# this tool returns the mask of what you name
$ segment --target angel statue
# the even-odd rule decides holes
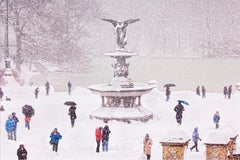
[[[127,38],[126,33],[128,24],[130,24],[138,21],[141,19],[131,19],[121,22],[115,21],[117,20],[107,19],[102,19],[100,20],[106,21],[112,23],[115,28],[115,30],[114,34],[117,33],[117,39],[116,41],[120,49],[125,49],[125,45],[127,44]]]

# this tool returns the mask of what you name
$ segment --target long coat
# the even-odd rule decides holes
[[[183,113],[184,109],[183,105],[179,103],[176,107],[175,105],[174,111],[176,112],[176,116],[177,120],[179,117],[181,120],[182,116],[182,111]]]
[[[144,154],[149,154],[150,156],[151,152],[151,148],[152,144],[153,144],[151,139],[150,138],[146,138],[146,136],[143,141],[144,147]]]
[[[70,119],[73,120],[77,118],[76,113],[75,114],[76,107],[75,106],[71,106],[69,109],[69,111]]]

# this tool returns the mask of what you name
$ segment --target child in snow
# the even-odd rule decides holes
[[[59,141],[62,137],[62,136],[58,131],[56,127],[53,132],[50,134],[50,138],[51,138],[50,142],[53,146],[52,150],[56,152],[58,151],[58,145]]]

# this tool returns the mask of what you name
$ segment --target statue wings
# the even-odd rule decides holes
[[[118,23],[121,23],[115,20],[109,19],[102,19],[100,20],[106,21],[112,23],[114,27],[116,27]],[[128,24],[136,22],[140,20],[141,19],[131,19],[127,20],[123,22],[125,24],[123,25],[128,25]]]

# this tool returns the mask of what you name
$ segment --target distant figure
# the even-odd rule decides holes
[[[13,119],[11,114],[10,116],[9,114],[8,119],[5,124],[5,128],[7,132],[8,138],[8,140],[13,140],[14,130],[15,125],[15,121]]]
[[[220,118],[219,111],[216,111],[216,112],[213,117],[213,121],[215,124],[215,129],[218,129],[219,128],[219,124]]]
[[[96,152],[99,152],[100,144],[101,139],[102,141],[102,127],[101,126],[97,128],[96,128],[95,132],[96,142],[97,143]]]
[[[19,121],[17,117],[16,118],[16,114],[14,111],[12,114],[12,119],[14,120],[15,124],[13,131],[13,137],[16,142],[16,136],[17,128],[17,124]]]
[[[231,99],[232,90],[232,86],[231,84],[228,88],[228,99]]]
[[[202,84],[202,98],[205,98],[206,96],[206,89]]]
[[[72,84],[69,80],[67,84],[68,90],[68,94],[71,95],[72,85]]]
[[[50,138],[51,138],[50,142],[53,146],[52,150],[56,152],[58,151],[58,144],[60,139],[62,139],[62,136],[58,131],[56,127],[53,132],[50,134]]]
[[[143,151],[144,149],[144,153],[147,157],[147,160],[150,160],[151,156],[151,147],[153,144],[152,140],[150,139],[149,134],[146,134],[143,141],[144,147]]]
[[[0,111],[5,111],[4,106],[2,104],[0,107]]]
[[[25,115],[25,129],[26,127],[29,131],[30,129],[30,125],[31,117],[27,115]]]
[[[35,90],[34,95],[35,93],[35,97],[37,100],[39,92],[39,88],[38,86]]]
[[[107,153],[108,149],[109,135],[111,132],[109,129],[109,126],[107,125],[105,125],[102,132],[102,149],[103,153],[105,150]]]
[[[228,94],[228,90],[227,86],[224,86],[223,92],[225,99],[227,98]]]
[[[47,81],[45,84],[46,91],[46,95],[49,95],[50,85],[51,84]]]
[[[166,101],[168,101],[170,97],[171,91],[170,92],[170,87],[168,86],[167,85],[165,94],[166,96]]]
[[[182,105],[180,101],[175,107],[174,110],[176,113],[176,120],[179,126],[180,124],[181,126],[182,120],[182,112],[185,110],[183,105]]]
[[[1,101],[4,95],[4,94],[1,88],[0,89],[0,101]]]
[[[196,91],[196,95],[201,96],[200,93],[200,86],[197,86]]]
[[[126,33],[128,24],[130,24],[138,21],[141,19],[131,19],[121,22],[115,21],[117,20],[107,19],[103,19],[101,20],[106,21],[112,23],[115,28],[115,30],[114,34],[117,33],[117,39],[116,41],[120,49],[124,49],[126,44],[127,44],[127,38]]]
[[[195,127],[193,132],[192,135],[192,140],[194,143],[194,147],[193,145],[190,149],[191,152],[192,150],[192,149],[196,148],[196,152],[200,151],[198,149],[198,140],[202,141],[201,140],[200,136],[199,138],[198,127]]]
[[[73,129],[75,122],[76,117],[77,118],[75,111],[76,111],[76,107],[75,106],[71,106],[69,109],[69,113],[71,122],[71,126]]]
[[[17,152],[18,160],[27,160],[27,154],[28,154],[26,149],[25,148],[23,144],[21,144],[17,150]]]

